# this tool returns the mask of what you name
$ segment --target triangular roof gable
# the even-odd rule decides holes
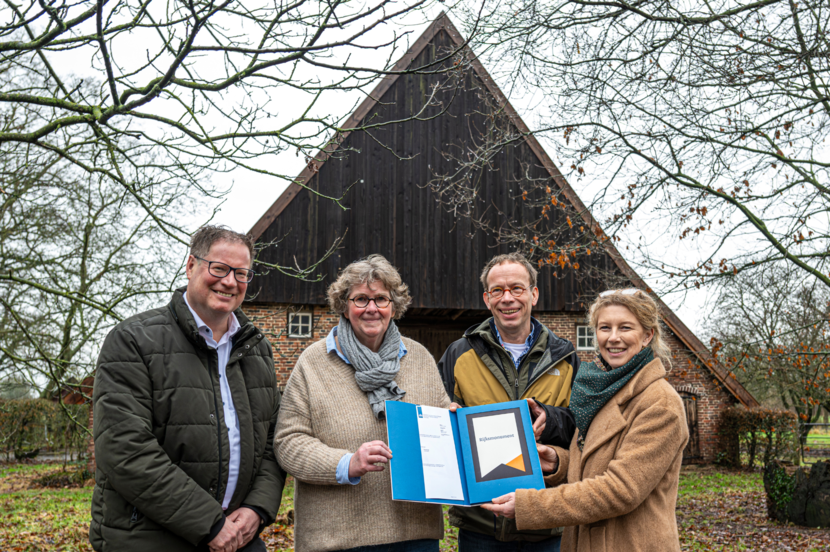
[[[357,128],[360,123],[377,105],[383,95],[391,88],[413,61],[433,39],[437,33],[443,30],[450,36],[454,44],[466,54],[477,76],[508,117],[511,122],[524,135],[525,141],[564,195],[580,215],[588,227],[599,230],[600,226],[550,158],[483,66],[468,47],[464,39],[446,15],[441,13],[395,65],[390,74],[386,75],[367,98],[363,101],[345,123],[343,129]],[[722,367],[705,346],[665,303],[655,297],[660,307],[664,322],[668,327],[714,376],[739,402],[748,407],[757,406],[758,402],[743,386]],[[308,183],[351,132],[346,131],[340,134],[318,153],[315,157],[253,226],[250,232],[255,239],[259,239],[266,230],[271,225],[303,188],[299,183]],[[603,243],[606,252],[623,275],[636,287],[650,291],[646,284],[627,263],[610,240]]]

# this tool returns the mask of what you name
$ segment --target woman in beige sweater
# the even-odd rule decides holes
[[[396,400],[445,408],[451,407],[432,355],[417,342],[401,337],[393,320],[402,317],[411,299],[396,269],[380,254],[350,264],[327,290],[330,308],[342,315],[339,323],[326,338],[303,351],[291,375],[282,400],[274,442],[277,460],[295,479],[295,545],[297,552],[344,550],[366,552],[436,552],[443,533],[442,509],[437,505],[392,501],[390,477],[385,465],[393,455],[386,444],[385,400]]]
[[[653,299],[638,289],[604,291],[589,309],[589,321],[595,332],[599,357],[594,363],[582,363],[574,383],[570,405],[577,424],[577,432],[568,451],[555,447],[539,447],[543,471],[553,472],[546,480],[546,490],[520,490],[498,498],[484,507],[498,514],[515,518],[519,530],[566,526],[561,545],[562,552],[646,551],[663,552],[680,550],[675,514],[679,473],[688,432],[682,400],[665,378],[664,362],[669,363],[669,352],[661,338],[659,309]]]

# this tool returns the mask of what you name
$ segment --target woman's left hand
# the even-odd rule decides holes
[[[512,492],[505,495],[492,499],[492,504],[482,504],[481,507],[498,515],[500,515],[506,518],[515,518],[515,492]]]
[[[456,409],[462,408],[460,405],[454,402],[452,402],[449,407],[449,409],[451,412],[455,412],[458,410]]]

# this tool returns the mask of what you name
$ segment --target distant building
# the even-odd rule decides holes
[[[346,210],[293,182],[251,230],[260,243],[283,238],[282,243],[263,252],[263,260],[285,266],[306,266],[321,258],[338,237],[346,234],[340,248],[318,267],[325,279],[317,283],[304,282],[273,271],[257,278],[248,290],[254,297],[242,307],[274,344],[277,377],[284,386],[300,353],[314,341],[324,338],[339,319],[326,307],[325,290],[344,266],[368,254],[380,253],[398,267],[414,298],[413,305],[399,324],[402,333],[424,344],[438,359],[448,345],[460,337],[465,329],[489,316],[483,304],[479,273],[490,256],[510,250],[484,231],[475,231],[469,217],[455,216],[436,201],[434,193],[426,186],[436,172],[449,173],[454,165],[440,154],[443,148],[471,143],[492,106],[499,106],[519,131],[528,130],[479,62],[473,61],[472,70],[463,75],[464,86],[447,92],[443,109],[428,107],[420,121],[410,117],[424,107],[431,89],[444,75],[419,73],[387,76],[344,125],[346,129],[364,122],[401,121],[369,132],[352,132],[320,154],[296,180],[328,196],[340,197],[349,186],[354,185],[343,201]],[[668,307],[661,305],[675,364],[668,378],[685,400],[691,436],[684,461],[693,463],[714,461],[718,447],[716,429],[721,411],[731,404],[758,405],[754,398],[712,358],[708,350]],[[584,224],[595,225],[579,198],[534,137],[530,135],[504,149],[491,160],[490,170],[481,172],[481,204],[498,206],[498,211],[516,220],[537,218],[540,214],[516,198],[508,183],[527,178],[548,179],[583,216]],[[579,278],[571,272],[557,275],[548,267],[540,270],[540,299],[533,315],[556,333],[574,342],[583,361],[592,359],[592,336],[586,322],[586,303],[608,286],[598,277]],[[453,62],[440,60],[445,53],[463,46],[463,38],[443,14],[429,27],[396,65],[396,72],[437,62],[440,67]],[[588,259],[597,273],[613,274],[627,285],[647,288],[609,241]]]

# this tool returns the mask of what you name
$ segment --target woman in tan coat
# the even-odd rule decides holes
[[[583,363],[574,382],[571,403],[578,429],[568,451],[555,447],[539,447],[543,471],[554,472],[546,477],[547,489],[541,491],[521,489],[493,500],[493,504],[483,506],[495,513],[516,519],[519,530],[566,526],[561,548],[563,552],[646,551],[663,552],[680,550],[675,514],[679,473],[688,432],[682,400],[665,378],[670,355],[661,335],[659,310],[654,300],[645,293],[634,289],[604,291],[589,309],[589,321],[595,332],[599,358],[591,363]]]

